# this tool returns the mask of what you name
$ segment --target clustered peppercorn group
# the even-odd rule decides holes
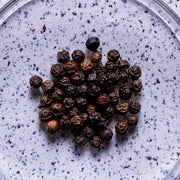
[[[131,97],[133,92],[140,92],[142,88],[142,83],[139,78],[141,75],[141,68],[136,65],[131,66],[127,60],[122,60],[118,51],[114,49],[109,51],[107,54],[108,61],[103,65],[101,61],[103,55],[97,49],[99,45],[99,39],[96,37],[92,37],[87,40],[86,45],[89,50],[94,50],[91,56],[91,60],[85,60],[85,54],[80,50],[75,50],[71,55],[72,59],[71,61],[69,51],[63,50],[57,53],[57,59],[59,63],[52,65],[50,72],[53,78],[53,80],[42,81],[41,77],[35,75],[30,78],[30,85],[34,88],[41,88],[43,92],[40,97],[40,106],[42,109],[39,114],[40,121],[47,122],[47,131],[52,134],[55,134],[59,129],[64,130],[71,130],[71,131],[75,137],[75,146],[81,146],[86,144],[89,139],[91,146],[98,148],[104,141],[108,141],[112,139],[113,134],[112,130],[107,128],[110,122],[110,118],[116,113],[123,115],[127,114],[129,112],[125,120],[119,119],[115,126],[116,133],[123,135],[128,132],[129,127],[137,125],[138,119],[136,115],[140,111],[141,107],[140,103],[134,100],[129,103],[128,101]],[[118,90],[114,91],[113,87],[115,85],[119,85]]]

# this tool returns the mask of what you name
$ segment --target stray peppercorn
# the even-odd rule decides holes
[[[36,89],[40,87],[41,86],[43,81],[41,77],[36,75],[35,75],[31,77],[29,81],[31,87]]]
[[[87,49],[91,50],[92,51],[98,50],[96,49],[99,47],[100,43],[100,41],[98,37],[91,37],[87,39],[89,40],[86,41],[86,45]]]
[[[100,136],[103,140],[108,141],[112,139],[113,133],[111,129],[105,129],[100,132]]]
[[[121,134],[119,135],[123,135],[127,133],[129,128],[128,125],[129,124],[125,121],[119,121],[121,122],[117,122],[115,126],[115,129],[116,133]]]

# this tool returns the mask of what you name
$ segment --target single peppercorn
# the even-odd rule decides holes
[[[69,61],[64,65],[64,69],[68,74],[72,74],[76,72],[77,70],[78,72],[78,66],[76,62],[74,61]]]
[[[81,110],[86,108],[87,106],[87,100],[85,98],[79,97],[77,98],[76,99],[76,105],[80,110],[81,108]]]
[[[141,68],[139,66],[135,65],[134,65],[132,66],[128,69],[128,71],[129,73],[133,80],[134,79],[138,79],[141,75]]]
[[[59,122],[60,129],[63,130],[69,130],[71,127],[71,122],[69,118],[67,117],[69,116],[64,116],[66,115],[62,116],[62,117]]]
[[[52,114],[50,110],[48,109],[44,109],[39,112],[39,117],[40,121],[47,121],[51,119],[52,118]]]
[[[120,58],[120,55],[118,51],[114,49],[112,50],[110,50],[107,55],[108,60],[111,61],[115,62],[116,61]]]
[[[74,50],[72,54],[71,55],[72,59],[77,62],[81,62],[84,61],[85,57],[85,54],[80,50]]]
[[[72,117],[71,120],[71,126],[73,129],[77,129],[81,128],[84,124],[84,122],[81,118],[80,115],[76,115]]]
[[[77,87],[77,92],[78,96],[86,97],[85,96],[87,95],[88,91],[88,86],[83,84]]]
[[[66,95],[71,97],[75,97],[77,94],[77,89],[75,85],[71,84],[70,84],[66,87],[65,92],[66,90]]]
[[[106,62],[105,66],[108,71],[116,72],[114,71],[116,71],[118,66],[117,65],[116,63],[109,61],[107,62]]]
[[[90,112],[89,113],[89,122],[92,123],[98,123],[102,117],[101,113],[94,111]]]
[[[114,72],[108,72],[107,75],[108,81],[108,85],[113,85],[117,84],[118,80],[119,80],[119,76],[118,73]]]
[[[48,132],[52,134],[55,134],[59,129],[59,122],[55,120],[50,120],[52,121],[49,121],[46,127],[47,131]]]
[[[70,120],[73,116],[78,115],[80,114],[79,110],[75,107],[73,107],[69,112],[68,116]]]
[[[86,81],[88,81],[86,82],[90,85],[96,84],[97,80],[97,77],[95,73],[93,74],[89,74]]]
[[[109,95],[110,99],[112,104],[117,104],[119,100],[119,93],[117,92],[111,92]]]
[[[97,71],[102,68],[104,68],[104,66],[102,62],[103,61],[99,61],[96,65],[96,71]]]
[[[121,102],[123,101],[119,102],[119,103],[115,105],[115,108],[118,113],[123,114],[127,113],[129,109],[128,104],[127,102]]]
[[[65,109],[62,103],[53,103],[50,108],[51,112],[54,116],[60,116],[64,115]]]
[[[90,144],[92,147],[99,148],[100,147],[102,143],[102,139],[98,136],[93,136],[90,140]]]
[[[100,132],[100,137],[103,139],[101,140],[110,141],[112,139],[113,135],[113,133],[111,129],[105,129]]]
[[[55,86],[54,82],[50,80],[46,80],[41,86],[42,89],[44,93],[50,93],[54,91],[55,87]]]
[[[89,37],[86,42],[86,45],[87,49],[88,49],[92,51],[98,50],[96,49],[99,47],[100,43],[100,41],[98,37]]]
[[[67,76],[64,77],[59,79],[59,86],[63,88],[65,88],[70,84],[70,80],[69,77],[65,77]]]
[[[115,126],[115,129],[116,133],[121,134],[119,135],[123,135],[127,133],[129,128],[128,123],[125,121],[119,121],[121,122],[117,122]]]
[[[89,94],[94,97],[99,95],[100,91],[101,91],[100,87],[96,85],[93,85],[89,87]]]
[[[119,97],[122,99],[127,100],[131,98],[132,94],[132,93],[129,86],[124,85],[120,87],[119,90]]]
[[[108,95],[104,93],[102,94],[100,94],[97,99],[97,104],[101,106],[102,107],[104,107],[108,105],[110,101],[110,99]]]
[[[39,107],[45,107],[51,105],[51,104],[53,101],[53,99],[51,95],[49,94],[42,94],[40,97],[40,103]]]
[[[103,115],[106,117],[112,117],[114,114],[114,107],[113,109],[112,105],[109,105],[105,110],[104,108]]]
[[[99,73],[97,78],[98,84],[98,85],[102,86],[106,86],[108,82],[108,79],[107,74],[102,72],[103,73]]]
[[[36,89],[40,87],[41,86],[43,81],[41,77],[36,75],[35,75],[31,77],[29,81],[31,87]]]
[[[86,144],[87,143],[87,139],[84,135],[80,135],[75,138],[75,143],[76,147],[82,146]]]
[[[70,58],[69,53],[68,51],[64,50],[63,50],[57,53],[57,60],[61,63],[67,63],[65,62],[69,61]]]
[[[118,62],[118,66],[120,71],[124,71],[130,67],[130,65],[128,61],[126,60],[121,60]]]
[[[102,56],[101,52],[97,51],[96,51],[92,53],[91,57],[91,61],[95,63],[99,62],[100,60],[101,62]]]
[[[64,107],[68,109],[73,107],[75,103],[75,101],[71,98],[65,98],[63,102],[64,106]]]
[[[93,136],[94,134],[94,130],[88,126],[86,126],[83,131],[85,136],[87,136],[89,138]]]
[[[87,112],[90,113],[88,112],[93,112],[97,110],[97,107],[93,105],[88,105],[86,109]]]
[[[109,122],[109,120],[104,117],[101,117],[98,122],[97,124],[100,129],[106,128],[108,126]]]
[[[82,84],[85,78],[85,76],[83,72],[81,71],[77,71],[71,76],[71,80],[73,84],[78,85]]]
[[[59,88],[55,89],[55,90],[52,94],[52,96],[55,101],[62,101],[64,98],[65,94],[63,90]]]
[[[89,60],[83,60],[85,61],[81,62],[81,69],[85,72],[91,72],[92,71],[94,67],[93,63]]]
[[[58,78],[62,77],[65,73],[64,68],[63,70],[63,65],[59,64],[56,64],[52,65],[50,72],[51,74],[54,78]]]
[[[87,121],[88,117],[88,114],[86,113],[81,113],[80,116],[81,118],[84,122]]]
[[[129,117],[128,115],[127,122],[129,126],[136,126],[138,121],[138,120],[137,116],[131,115]]]
[[[142,83],[141,80],[137,79],[138,80],[134,80],[131,84],[130,87],[133,92],[137,92],[141,91],[142,87]]]
[[[119,74],[119,80],[120,82],[124,82],[128,81],[128,77],[129,77],[127,72],[125,71],[120,71]]]
[[[129,105],[129,109],[130,113],[135,114],[139,113],[141,109],[141,104],[140,103],[136,101],[132,101]]]

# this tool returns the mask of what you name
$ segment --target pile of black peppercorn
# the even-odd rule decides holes
[[[73,51],[71,55],[72,60],[70,60],[69,52],[65,50],[57,53],[57,57],[58,63],[53,65],[50,70],[52,76],[52,80],[42,81],[41,77],[35,75],[30,78],[30,85],[34,88],[41,88],[43,92],[40,97],[40,103],[39,107],[43,109],[39,113],[39,118],[41,122],[47,122],[47,131],[52,134],[54,134],[60,129],[64,131],[69,129],[75,137],[74,141],[76,146],[83,146],[89,141],[90,145],[96,148],[100,147],[103,142],[108,141],[112,139],[113,133],[111,129],[107,128],[110,123],[112,116],[116,113],[124,115],[126,120],[117,119],[117,122],[115,126],[115,132],[121,135],[126,134],[131,126],[135,126],[139,120],[135,114],[140,112],[141,107],[140,103],[136,101],[129,101],[133,93],[140,92],[142,88],[142,83],[139,78],[141,75],[141,68],[136,65],[131,66],[127,60],[122,60],[118,51],[114,49],[109,51],[107,54],[108,61],[103,65],[101,61],[103,55],[97,49],[100,43],[99,39],[96,37],[90,37],[86,42],[86,47],[92,51],[91,60],[85,59],[85,54],[80,50]],[[118,90],[113,88],[114,86],[118,86]]]

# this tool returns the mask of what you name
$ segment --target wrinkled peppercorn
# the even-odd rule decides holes
[[[141,108],[141,104],[135,101],[132,101],[129,105],[129,110],[132,114],[136,114],[140,112]]]
[[[50,120],[52,121],[49,121],[46,127],[47,131],[48,132],[52,134],[55,134],[59,129],[59,122],[55,120]]]
[[[127,102],[119,102],[119,103],[115,105],[115,108],[118,113],[123,114],[127,113],[129,109],[128,104]]]
[[[115,129],[116,133],[121,134],[119,135],[123,135],[127,133],[129,128],[128,125],[129,124],[125,121],[119,121],[121,122],[117,122],[115,126]]]
[[[111,61],[115,62],[116,61],[120,58],[120,55],[118,51],[114,49],[112,50],[110,50],[107,55],[108,60]]]
[[[90,143],[92,147],[99,148],[100,147],[102,143],[102,139],[98,136],[93,136],[91,140],[90,138]]]
[[[100,94],[97,99],[97,104],[101,106],[102,107],[104,107],[108,105],[110,101],[110,99],[108,95],[104,93],[102,94]]]
[[[109,120],[103,117],[101,117],[98,122],[98,124],[97,124],[100,129],[106,128],[108,126],[109,122]]]
[[[101,61],[102,57],[102,56],[101,52],[97,51],[95,52],[93,52],[91,56],[91,61],[96,63],[100,61]]]
[[[64,108],[63,104],[59,103],[53,103],[50,108],[51,112],[54,116],[60,116],[64,115],[65,108]]]
[[[92,51],[98,50],[96,49],[99,47],[100,43],[100,41],[98,37],[91,37],[87,39],[86,44],[87,49],[91,50]]]
[[[88,117],[88,114],[86,113],[81,113],[80,116],[83,121],[87,121]]]
[[[94,111],[90,112],[89,113],[89,121],[92,123],[98,123],[102,117],[101,113]]]
[[[87,138],[83,135],[79,135],[81,136],[77,136],[75,139],[75,143],[76,147],[82,146],[86,144],[87,142]]]
[[[103,73],[99,73],[97,79],[99,85],[102,86],[106,86],[108,82],[108,79],[107,74],[102,72]]]
[[[61,63],[65,63],[70,59],[69,52],[65,50],[61,50],[63,51],[57,53],[57,60]]]
[[[87,95],[88,91],[88,86],[83,84],[77,87],[77,92],[78,96],[86,97],[85,96]]]
[[[141,80],[137,79],[138,80],[134,80],[131,84],[130,87],[133,92],[137,92],[141,91],[142,87],[142,83]]]
[[[66,95],[71,97],[75,97],[77,94],[77,90],[75,89],[77,89],[75,85],[71,84],[70,84],[66,87],[65,92],[66,90]]]
[[[39,107],[43,107],[51,105],[51,104],[53,101],[53,99],[51,95],[49,94],[42,94],[40,97],[40,103]]]
[[[46,80],[41,86],[42,89],[44,93],[50,93],[54,91],[55,87],[55,86],[54,82],[50,80]]]
[[[106,69],[109,71],[115,72],[116,71],[118,66],[117,65],[116,63],[109,61],[105,64]]]
[[[93,105],[88,105],[86,109],[87,112],[89,113],[97,110],[97,107]]]
[[[107,73],[108,83],[109,85],[113,85],[117,84],[118,80],[119,80],[119,76],[118,73],[114,72],[109,72]]]
[[[84,82],[85,77],[84,73],[81,71],[77,71],[71,76],[71,80],[73,84],[78,85],[82,84],[83,80]]]
[[[69,116],[64,116],[66,115],[62,116],[62,117],[59,122],[60,129],[63,130],[69,130],[71,127],[71,122],[69,118],[67,117]]]
[[[59,86],[63,88],[66,88],[70,83],[70,79],[68,77],[64,77],[61,79],[59,79]]]
[[[62,101],[64,98],[65,94],[63,90],[58,88],[56,89],[55,90],[52,94],[53,99],[56,101]]]
[[[39,112],[39,117],[40,121],[47,121],[51,119],[52,118],[52,114],[50,110],[48,109],[44,109]]]
[[[120,71],[124,71],[130,67],[130,65],[128,61],[126,60],[121,60],[118,62],[118,66]]]
[[[84,72],[88,72],[92,71],[92,70],[94,67],[93,63],[89,60],[84,60],[81,64],[81,68]]]
[[[31,77],[29,81],[31,87],[36,89],[40,87],[41,86],[43,81],[41,77],[36,75],[35,75]]]
[[[54,78],[58,78],[64,75],[65,73],[64,68],[63,70],[63,65],[59,64],[54,64],[53,66],[52,64],[51,71],[50,69],[51,74]]]
[[[79,97],[77,98],[76,99],[76,105],[80,110],[81,108],[81,110],[86,108],[87,104],[87,100],[85,98]]]
[[[68,74],[72,74],[76,72],[77,70],[78,72],[78,66],[76,62],[74,61],[69,61],[64,65],[64,69]]]
[[[100,91],[100,87],[96,85],[93,85],[89,87],[89,94],[94,97],[99,95]]]
[[[100,132],[100,136],[103,140],[108,141],[110,141],[112,139],[113,135],[113,133],[111,129],[105,129]]]
[[[84,122],[81,118],[80,115],[76,115],[72,117],[71,120],[71,126],[73,129],[77,129],[81,128],[84,124]]]
[[[109,95],[110,99],[112,104],[117,104],[119,100],[119,93],[117,92],[111,92]]]
[[[84,135],[88,137],[89,138],[93,136],[94,134],[94,130],[88,126],[87,125],[84,129]]]
[[[63,102],[63,103],[66,109],[67,108],[68,109],[73,107],[75,103],[75,101],[71,98],[65,98]]]
[[[96,71],[97,71],[102,68],[104,68],[104,66],[102,62],[103,61],[99,61],[96,65]]]
[[[128,81],[128,77],[129,77],[127,72],[125,71],[121,71],[119,74],[119,80],[120,82],[124,82]]]
[[[131,66],[128,70],[129,73],[133,79],[138,79],[141,75],[141,68],[139,66],[135,65]]]
[[[73,107],[69,112],[68,117],[71,119],[73,116],[78,115],[80,114],[79,110],[75,107]]]
[[[74,50],[72,54],[71,55],[73,60],[77,62],[82,62],[85,58],[85,54],[80,50]]]
[[[114,114],[114,107],[113,109],[112,105],[109,105],[103,112],[104,116],[107,117],[112,117]]]
[[[138,120],[137,116],[131,115],[129,117],[128,115],[127,122],[129,126],[136,126],[138,121]]]
[[[87,83],[90,85],[96,84],[97,80],[97,78],[96,74],[89,74],[87,78]]]
[[[132,94],[132,93],[129,86],[124,85],[120,87],[119,90],[119,97],[122,99],[127,100],[131,98]]]

